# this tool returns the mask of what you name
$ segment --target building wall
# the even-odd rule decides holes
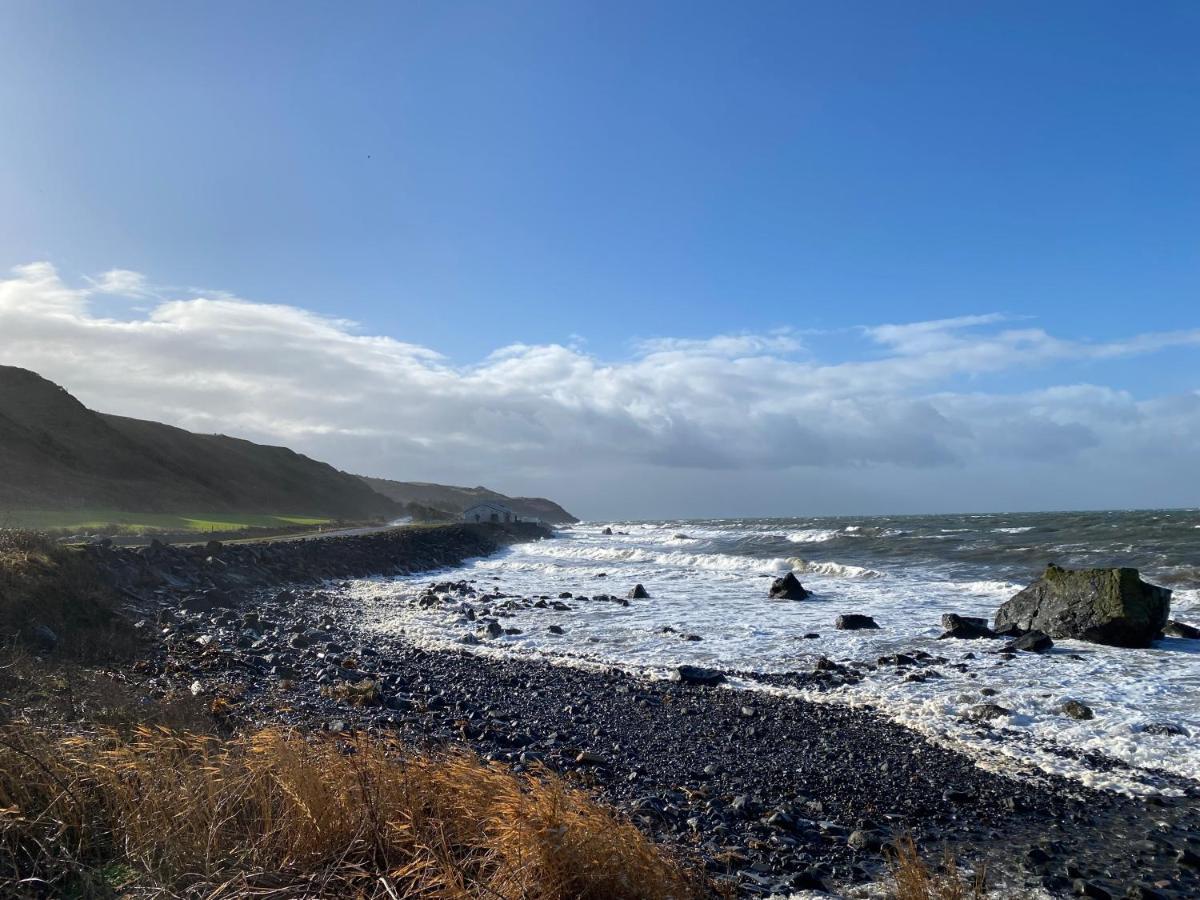
[[[464,521],[473,522],[495,522],[499,523],[515,521],[516,517],[509,510],[501,509],[485,505],[478,505],[464,510],[463,517]]]

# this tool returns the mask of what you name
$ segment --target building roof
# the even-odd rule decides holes
[[[482,502],[476,503],[464,510],[464,513],[469,512],[472,510],[482,508],[488,508],[504,512],[513,512],[510,508],[500,503],[489,501],[484,501]]]

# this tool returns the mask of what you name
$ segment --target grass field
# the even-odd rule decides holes
[[[254,527],[318,526],[330,523],[331,519],[293,515],[237,513],[142,513],[102,509],[80,509],[63,511],[16,510],[0,510],[0,527],[63,530],[91,530],[115,527],[124,532],[137,533],[151,531],[193,531],[197,532],[228,531]]]

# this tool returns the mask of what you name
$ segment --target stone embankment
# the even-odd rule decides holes
[[[401,528],[361,535],[247,543],[223,543],[211,541],[206,545],[179,546],[154,542],[142,548],[120,548],[104,542],[86,549],[103,573],[125,593],[141,600],[155,594],[203,594],[216,606],[226,605],[215,592],[228,594],[284,585],[316,585],[332,579],[410,574],[459,564],[469,558],[487,555],[508,544],[552,536],[552,531],[540,525],[522,523],[505,525],[471,524]]]

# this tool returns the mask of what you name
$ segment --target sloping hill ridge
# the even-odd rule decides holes
[[[579,520],[556,503],[544,498],[510,497],[481,486],[472,488],[417,482],[403,482],[363,476],[363,481],[376,491],[400,503],[434,508],[455,515],[479,502],[490,501],[503,503],[520,516],[537,518],[554,525],[573,524]]]
[[[0,510],[105,508],[141,512],[256,512],[356,520],[388,519],[401,513],[396,504],[355,477],[283,447],[266,446],[226,436],[197,434],[163,424],[98,413],[88,409],[65,390],[29,370],[0,365]]]

